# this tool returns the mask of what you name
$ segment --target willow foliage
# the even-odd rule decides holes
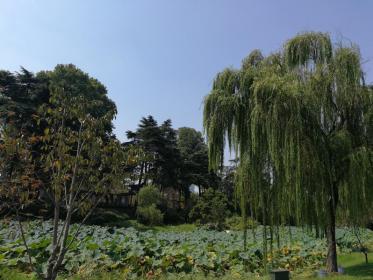
[[[330,38],[328,34],[312,32],[308,32],[297,36],[288,41],[285,46],[285,55],[287,64],[291,67],[302,66],[308,65],[311,62],[318,64],[323,64],[328,63],[331,59],[333,54],[332,45]]]
[[[218,168],[223,162],[224,145],[227,139],[230,148],[234,150],[240,160],[237,176],[237,194],[245,217],[249,205],[254,214],[270,225],[287,223],[291,220],[301,224],[324,228],[331,223],[329,207],[338,210],[347,222],[363,222],[367,213],[373,209],[373,193],[372,94],[364,85],[359,50],[355,47],[333,46],[328,34],[311,32],[301,34],[286,42],[282,51],[265,57],[256,49],[244,61],[240,70],[227,69],[216,76],[211,93],[205,98],[204,115],[204,126],[208,141],[211,168]]]

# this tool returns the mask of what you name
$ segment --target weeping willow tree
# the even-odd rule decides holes
[[[271,233],[274,226],[294,223],[325,231],[327,238],[327,271],[337,272],[336,242],[335,232],[337,215],[352,223],[364,223],[367,215],[373,208],[373,95],[364,84],[360,53],[356,46],[333,45],[328,34],[310,32],[299,35],[287,41],[281,51],[265,57],[257,49],[244,59],[240,69],[227,69],[216,75],[210,94],[206,96],[204,103],[204,126],[208,141],[210,168],[219,169],[223,163],[224,148],[227,143],[240,160],[237,175],[236,191],[239,197],[243,218],[246,219],[249,207],[254,216],[261,218],[264,226],[264,262],[266,261],[267,243],[267,227]]]

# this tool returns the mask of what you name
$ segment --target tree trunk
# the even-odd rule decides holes
[[[266,217],[266,210],[267,212],[266,206],[266,202],[264,199],[264,197],[262,197],[262,212],[263,218],[262,216],[263,224],[263,259],[264,273],[267,274],[267,269],[268,271],[267,264],[267,260],[268,256],[267,251],[267,229],[266,222],[267,224]]]
[[[53,231],[52,248],[52,252],[47,262],[47,267],[46,278],[44,279],[52,279],[52,277],[53,267],[59,250],[58,245],[58,233],[59,219],[60,207],[59,202],[56,198],[54,202],[55,203],[54,212]]]
[[[190,207],[190,192],[189,187],[188,185],[184,185],[183,187],[184,197],[184,209],[189,209]]]
[[[253,222],[252,223],[251,230],[252,228],[252,234],[254,242],[255,244],[256,242],[256,220],[258,220],[256,217],[254,220],[254,215],[252,207],[250,205],[250,217],[251,217]]]
[[[138,184],[139,189],[141,186],[142,179],[144,171],[144,165],[145,165],[143,161],[141,164],[141,165],[139,177]]]
[[[317,224],[315,227],[315,235],[316,239],[319,239],[320,237],[319,227]]]
[[[273,254],[273,226],[271,225],[269,226],[270,234],[270,251],[272,257]]]
[[[247,246],[247,216],[246,209],[244,209],[243,214],[243,232],[244,250],[246,250]],[[246,208],[246,203],[244,203],[244,207]]]
[[[280,238],[280,228],[278,224],[276,227],[276,235],[277,245],[277,249],[280,249],[281,245]]]
[[[48,280],[55,280],[57,277],[57,272],[53,272],[52,275],[49,276],[45,279]]]
[[[329,207],[329,212],[330,217],[329,218],[329,223],[326,228],[327,242],[328,246],[327,261],[326,266],[327,264],[327,271],[330,272],[338,272],[337,260],[336,241],[336,232],[335,219],[336,221],[335,213],[335,209],[333,201],[331,199]]]
[[[290,245],[293,241],[293,238],[291,225],[289,221],[288,230],[289,236],[289,240],[290,244],[289,242]]]

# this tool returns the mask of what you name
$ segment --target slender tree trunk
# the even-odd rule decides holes
[[[184,185],[183,187],[184,195],[184,207],[185,209],[189,209],[190,205],[190,192],[189,187],[188,185]]]
[[[179,189],[178,198],[178,209],[182,209],[182,200],[183,190],[183,186],[181,185]],[[184,200],[184,209],[186,209],[186,204]]]
[[[361,252],[365,255],[365,259],[367,265],[368,263],[368,251],[366,247],[365,247],[361,241],[360,237],[359,236],[359,231],[358,227],[354,226],[353,229],[353,231],[357,239],[360,246],[360,247]]]
[[[315,233],[315,237],[316,239],[320,238],[320,234],[319,229],[320,231],[319,222],[317,215],[315,215],[314,218]],[[312,232],[312,227],[311,230]]]
[[[271,225],[269,226],[270,234],[270,249],[271,263],[273,266],[273,226]]]
[[[252,234],[254,242],[255,244],[256,242],[256,220],[258,220],[256,217],[254,220],[254,215],[252,207],[250,205],[250,216],[253,222],[252,223],[251,230],[252,228]]]
[[[273,208],[273,203],[271,206],[271,213],[269,229],[270,229],[270,252],[272,258],[273,255],[273,217],[274,213]],[[273,264],[273,261],[272,262]]]
[[[59,249],[58,246],[58,230],[59,224],[60,206],[60,202],[56,195],[55,194],[54,205],[55,203],[54,210],[53,233],[52,248],[52,252],[47,262],[48,263],[48,267],[46,275],[46,279],[50,279],[52,274],[53,269]]]
[[[280,228],[278,224],[277,223],[276,230],[276,237],[277,243],[277,247],[279,250],[281,246],[280,237]]]
[[[335,223],[336,221],[334,203],[332,199],[330,202],[329,209],[329,223],[326,228],[326,232],[328,248],[327,259],[327,264],[326,262],[328,272],[338,272],[337,260],[336,241],[336,227]]]
[[[32,261],[31,255],[26,239],[23,227],[20,216],[17,208],[16,210],[16,214],[19,225],[19,228],[20,230],[23,243],[26,249],[27,255],[28,258],[30,271],[34,271],[34,269]]]
[[[292,231],[290,221],[289,222],[288,228],[289,238],[289,244],[291,244],[293,240],[292,235]]]
[[[317,224],[315,227],[315,236],[318,240],[320,237],[319,227]]]
[[[244,250],[246,250],[247,246],[247,216],[246,209],[244,209],[243,214],[243,232],[244,246]],[[245,206],[243,207],[246,207],[246,203],[244,203]]]
[[[267,261],[268,256],[267,251],[267,227],[265,223],[263,225],[263,263],[265,275],[267,272],[267,265],[268,259]]]
[[[54,247],[55,246],[57,245],[58,231],[59,220],[60,212],[60,202],[58,198],[55,198],[54,203],[54,212],[53,229],[53,239],[52,243]]]
[[[262,209],[262,213],[263,217],[262,216],[263,222],[263,259],[264,273],[267,274],[267,260],[268,256],[267,251],[267,229],[266,222],[267,224],[266,217],[266,202],[263,197]]]

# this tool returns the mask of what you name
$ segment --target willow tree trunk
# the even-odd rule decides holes
[[[244,246],[244,250],[246,250],[247,246],[247,225],[248,221],[247,217],[246,208],[243,214],[243,234]]]
[[[326,264],[328,273],[329,272],[338,272],[337,260],[336,241],[336,221],[335,208],[335,204],[332,199],[330,202],[329,209],[329,223],[326,228],[326,233],[328,249],[327,258],[327,262]]]
[[[267,225],[266,227],[267,219],[266,214],[267,216],[266,202],[264,199],[264,195],[262,198],[262,206],[263,232],[263,261],[264,271],[266,275],[267,273],[267,260],[268,256],[267,251]]]

